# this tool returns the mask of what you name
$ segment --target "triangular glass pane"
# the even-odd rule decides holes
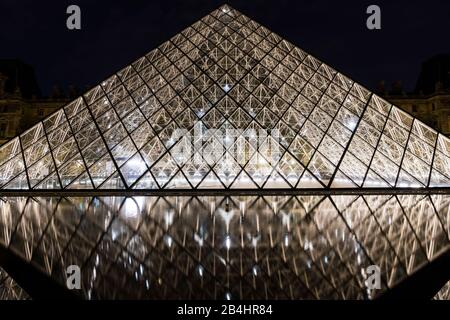
[[[178,172],[167,184],[164,188],[167,189],[191,189],[192,187],[191,185],[186,179],[182,172],[183,171],[178,171]]]
[[[273,170],[269,177],[267,179],[263,187],[264,189],[268,189],[275,188],[273,189],[285,188],[289,188],[291,187],[287,182],[277,170]]]
[[[19,154],[7,162],[3,164],[0,168],[0,185],[3,185],[7,183],[13,178],[23,171],[25,167],[23,163],[23,159],[21,154]]]
[[[231,189],[253,189],[258,188],[258,187],[248,175],[245,171],[241,171],[241,172],[235,180],[231,186]]]
[[[211,171],[210,172],[203,180],[198,186],[197,189],[222,189],[225,187],[214,173],[215,172]]]
[[[354,188],[358,186],[350,179],[344,174],[339,170],[338,170],[332,182],[331,187],[332,188]]]
[[[54,172],[51,174],[35,187],[33,188],[38,189],[60,189],[61,187],[59,181],[58,176],[56,172]]]
[[[258,152],[256,152],[245,167],[244,169],[248,175],[250,175],[255,183],[261,188],[271,173],[272,168],[265,158]]]
[[[94,184],[95,189],[96,188],[100,186],[116,169],[114,164],[109,155],[106,155],[103,157],[97,162],[89,168],[89,172]]]
[[[229,187],[231,183],[235,180],[239,173],[242,169],[240,165],[238,164],[230,153],[226,152],[224,156],[217,162],[213,169],[215,173],[223,184],[227,187]]]
[[[58,169],[59,175],[64,189],[67,185],[68,185],[75,179],[83,172],[86,170],[83,160],[80,155],[79,155],[72,159],[65,165]]]
[[[324,186],[311,174],[307,171],[305,171],[297,186],[297,188],[323,188]]]
[[[20,147],[19,140],[20,139],[16,138],[6,143],[0,147],[0,165],[4,163],[15,155],[20,152]]]
[[[210,171],[210,167],[199,152],[196,152],[188,162],[183,166],[182,170],[184,174],[188,180],[192,185],[195,188],[201,181]]]
[[[55,168],[54,169],[54,164],[52,158],[50,154],[47,154],[47,155],[37,162],[32,166],[28,169],[28,175],[30,182],[30,184],[32,188],[36,185],[51,173]]]
[[[157,159],[166,152],[166,150],[164,146],[157,137],[153,137],[140,151],[140,152],[146,163],[148,167],[152,166]]]
[[[386,181],[373,171],[371,170],[369,170],[367,174],[366,178],[364,182],[364,187],[373,187],[378,188],[383,187],[387,188],[390,187],[388,183]]]
[[[127,161],[120,169],[121,173],[124,178],[127,185],[129,188],[147,169],[147,167],[141,156],[137,153]]]
[[[53,155],[56,165],[59,167],[64,163],[73,157],[78,153],[78,150],[75,139],[72,136],[60,145],[54,150],[53,151]]]
[[[118,172],[116,172],[109,178],[100,186],[100,189],[126,189],[126,187],[123,182],[123,181]]]
[[[25,172],[24,172],[18,176],[8,183],[2,188],[6,189],[28,189],[28,183],[27,178]]]
[[[280,161],[277,165],[276,169],[289,183],[291,187],[295,187],[297,184],[305,168],[292,156],[287,152],[285,153]]]
[[[90,179],[89,174],[86,172],[85,172],[82,174],[70,184],[65,188],[70,189],[91,189],[93,188],[92,183]]]
[[[400,172],[396,185],[397,187],[414,188],[418,188],[425,187],[425,186],[412,176],[402,169]]]
[[[344,174],[351,179],[356,184],[360,187],[362,185],[365,176],[368,169],[365,165],[349,152],[347,152],[344,156],[341,162],[339,169]]]
[[[412,176],[413,176],[415,180],[419,181],[422,186],[427,186],[431,168],[424,162],[418,158],[408,151],[405,154],[402,165],[402,169],[406,171]]]
[[[429,184],[430,187],[445,187],[449,185],[450,183],[450,178],[447,177],[443,175],[437,171],[433,169],[431,174],[431,178]]]
[[[329,182],[332,177],[333,173],[334,173],[335,167],[332,163],[319,153],[315,153],[308,166],[309,171],[313,173],[316,177],[318,179],[324,183],[327,186]]]
[[[159,160],[151,169],[152,174],[161,188],[176,174],[179,169],[170,154],[167,154]]]
[[[159,189],[159,188],[157,184],[153,178],[150,172],[147,172],[144,176],[140,178],[138,182],[133,186],[133,189]]]

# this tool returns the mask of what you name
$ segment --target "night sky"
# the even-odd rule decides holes
[[[47,95],[55,83],[65,87],[72,84],[81,88],[94,85],[157,46],[213,10],[225,2],[212,0],[192,1],[182,0],[146,1],[142,0],[118,1],[62,1],[48,1],[0,0],[0,58],[18,58],[34,67],[42,92]],[[380,80],[385,80],[388,89],[393,81],[402,80],[406,92],[414,89],[422,61],[437,54],[450,52],[450,0],[405,1],[359,1],[291,0],[261,1],[241,0],[227,2],[231,6],[352,78],[370,89],[374,89]],[[82,13],[82,31],[69,31],[66,27],[66,7],[71,4],[80,5]],[[366,7],[374,3],[381,7],[382,29],[371,31],[366,28]]]

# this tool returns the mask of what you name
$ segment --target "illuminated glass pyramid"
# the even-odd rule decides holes
[[[222,6],[133,63],[0,148],[0,189],[228,189],[404,187],[435,187],[450,186],[450,140],[320,61],[228,6]]]

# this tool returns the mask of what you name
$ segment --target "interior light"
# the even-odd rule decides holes
[[[352,119],[348,120],[347,123],[348,128],[352,130],[352,131],[356,128],[357,122],[353,117]]]
[[[284,243],[285,247],[288,247],[289,245],[289,236],[287,233],[284,238]]]
[[[203,268],[200,264],[198,267],[198,273],[200,277],[203,277]]]
[[[231,245],[231,239],[230,235],[226,235],[225,240],[225,245],[227,249],[230,249]]]
[[[166,235],[164,238],[166,245],[170,248],[172,246],[173,240],[169,235]]]
[[[124,214],[126,218],[133,218],[139,215],[139,208],[138,208],[136,203],[135,202],[132,198],[128,198],[125,200],[124,207]]]

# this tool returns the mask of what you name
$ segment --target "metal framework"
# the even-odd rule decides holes
[[[231,189],[265,189],[405,187],[450,187],[450,140],[320,61],[233,9],[223,6],[183,31],[3,146],[0,150],[0,188],[5,189]]]
[[[0,300],[27,300],[31,298],[27,294],[2,268],[0,268]]]
[[[84,269],[81,295],[86,298],[232,298],[253,299],[372,298],[394,286],[449,249],[450,221],[450,140],[322,62],[230,7],[222,6],[0,148],[0,245],[57,282],[65,284],[65,266],[76,264]],[[375,293],[364,286],[364,269],[373,263],[381,267],[383,288]]]
[[[254,299],[354,299],[373,298],[381,294],[438,257],[449,249],[450,219],[450,195],[358,195],[304,196],[166,197],[96,197],[68,198],[40,197],[34,198],[20,197],[8,198],[1,207],[0,222],[0,244],[61,284],[65,284],[66,266],[74,264],[82,268],[82,296],[89,299],[117,298]],[[364,283],[366,267],[375,264],[381,268],[382,290],[368,290]]]
[[[450,300],[450,281],[448,282],[447,282],[435,296],[433,299],[436,300]]]

